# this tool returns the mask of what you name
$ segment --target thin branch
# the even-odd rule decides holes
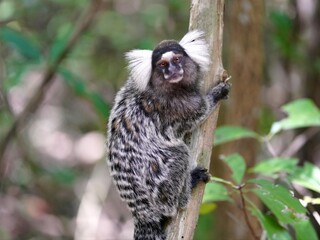
[[[272,156],[273,157],[277,157],[278,155],[272,145],[270,141],[270,138],[264,138],[264,141],[269,152]]]
[[[93,21],[95,17],[99,11],[104,0],[91,0],[89,8],[85,12],[79,19],[76,26],[75,25],[75,30],[66,45],[63,49],[60,54],[54,62],[48,65],[44,72],[43,78],[40,85],[31,98],[22,112],[14,121],[12,125],[7,133],[4,137],[0,145],[0,171],[3,166],[5,152],[14,136],[28,121],[29,115],[35,112],[39,107],[43,101],[45,94],[48,90],[52,83],[57,70],[62,61],[64,60],[74,47],[77,42],[81,36],[89,27]]]
[[[240,187],[235,185],[231,182],[217,177],[212,177],[211,176],[210,181],[220,183],[222,183],[232,187],[232,188],[237,189]]]
[[[249,228],[250,232],[254,239],[259,240],[259,238],[257,234],[255,232],[253,227],[250,222],[248,214],[246,208],[247,210],[246,203],[244,197],[244,195],[242,189],[243,186],[240,186],[239,188],[240,196],[241,200],[242,210],[244,214],[245,220],[247,224],[247,225]]]
[[[297,153],[306,143],[307,142],[318,133],[319,133],[320,129],[318,128],[311,128],[307,130],[295,137],[288,147],[284,150],[283,151],[280,155],[286,157],[290,157]]]
[[[215,177],[211,177],[211,179],[209,180],[216,182],[225,184],[229,186],[238,191],[239,191],[241,201],[241,205],[240,209],[241,209],[244,215],[246,223],[248,227],[253,238],[259,240],[259,238],[257,234],[255,232],[253,226],[252,226],[248,216],[246,204],[243,192],[242,190],[246,185],[247,184],[243,183],[239,185],[235,185],[231,182],[220,178]],[[233,219],[235,219],[231,216],[228,217],[230,217]]]

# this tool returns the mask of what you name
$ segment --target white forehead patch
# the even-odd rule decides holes
[[[168,61],[168,62],[173,58],[174,54],[175,53],[171,51],[169,52],[164,53],[161,57],[161,60]]]

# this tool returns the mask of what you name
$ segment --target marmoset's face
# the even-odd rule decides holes
[[[164,80],[169,82],[171,83],[175,83],[180,82],[183,78],[184,72],[183,68],[184,62],[184,55],[174,51],[168,51],[163,54],[158,62],[156,62],[156,70],[161,72]]]
[[[150,80],[149,84],[151,88],[157,91],[157,93],[170,93],[181,90],[186,89],[186,87],[196,87],[199,76],[199,65],[190,58],[185,51],[185,49],[177,42],[173,40],[165,40],[158,45],[153,51],[152,56],[152,71]]]

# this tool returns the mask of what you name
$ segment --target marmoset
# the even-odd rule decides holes
[[[177,212],[179,208],[185,208],[190,197],[192,188],[200,181],[208,182],[209,175],[206,169],[197,166],[189,157],[189,149],[184,140],[185,134],[191,131],[204,121],[212,111],[219,100],[227,98],[230,87],[228,82],[221,81],[206,94],[200,94],[201,78],[208,68],[210,62],[209,58],[208,47],[202,32],[196,30],[186,34],[180,42],[173,40],[166,40],[159,43],[154,50],[133,50],[127,53],[126,57],[128,61],[129,77],[126,83],[116,95],[115,102],[109,118],[107,143],[108,151],[108,163],[113,179],[122,199],[127,203],[134,219],[134,240],[166,240],[166,224]]]

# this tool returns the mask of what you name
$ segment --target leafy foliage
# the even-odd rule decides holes
[[[189,16],[189,4],[179,0],[168,0],[165,5],[155,1],[145,2],[137,7],[126,7],[123,1],[113,1],[112,6],[98,16],[92,26],[73,47],[73,51],[63,61],[57,75],[63,79],[58,84],[57,91],[45,93],[49,96],[43,105],[39,114],[32,117],[34,125],[27,126],[26,131],[21,132],[9,155],[14,156],[7,171],[12,169],[10,179],[0,181],[1,205],[10,215],[1,217],[0,239],[21,239],[34,238],[38,239],[65,238],[69,239],[74,233],[72,228],[77,216],[77,211],[81,198],[78,194],[84,190],[79,186],[88,180],[97,180],[90,177],[91,165],[85,165],[71,152],[87,146],[89,151],[92,146],[87,144],[77,145],[89,131],[103,131],[114,92],[121,86],[127,75],[122,53],[133,48],[153,48],[155,43],[167,37],[179,39],[186,30]],[[36,80],[46,67],[57,59],[69,39],[77,18],[90,1],[83,0],[25,1],[2,0],[0,4],[0,77],[3,82],[0,99],[0,139],[7,132],[15,117],[28,100],[34,86],[38,84]],[[279,178],[320,193],[319,168],[309,163],[301,164],[299,159],[277,156],[260,162],[249,171],[270,179],[266,184],[247,184],[243,188],[263,197],[266,202],[273,204],[269,196],[273,194],[280,201],[279,206],[294,205],[286,215],[290,221],[290,225],[295,231],[297,239],[314,238],[314,232],[308,218],[296,204],[296,199],[281,186],[269,185]],[[204,214],[214,210],[218,201],[232,201],[232,194],[243,186],[247,170],[241,155],[234,154],[224,158],[232,172],[231,182],[223,179],[214,178],[212,183],[207,184],[203,206],[200,211]],[[307,98],[283,106],[288,117],[275,123],[266,140],[286,130],[319,125],[319,109]],[[273,24],[273,41],[282,55],[289,59],[296,59],[300,53],[300,44],[293,41],[294,35],[292,16],[276,11],[271,13],[270,18]],[[293,239],[286,225],[278,219],[279,211],[270,207],[268,213],[263,213],[253,204],[249,204],[251,213],[258,218],[269,239]],[[237,126],[224,126],[215,131],[215,144],[220,145],[227,142],[247,138],[252,138],[263,143],[264,137],[250,130]],[[21,108],[5,109],[2,102],[2,92],[10,97],[11,106]],[[319,198],[303,197],[303,201],[312,205],[319,204]],[[201,222],[202,228],[206,223],[206,231],[212,228],[212,222]],[[319,73],[319,57],[312,63]],[[40,201],[25,201],[30,197],[37,197]],[[10,229],[2,223],[10,218]],[[203,233],[199,239],[211,238],[207,233]],[[98,122],[92,121],[92,114],[98,118]],[[278,197],[280,193],[284,195],[285,199]],[[60,153],[59,158],[52,153]],[[104,175],[100,182],[106,181]],[[9,232],[12,225],[14,230]],[[66,88],[68,95],[64,95]],[[19,224],[13,226],[14,221]],[[45,226],[46,221],[51,224]]]
[[[305,219],[306,210],[300,203],[297,199],[292,197],[292,194],[288,190],[283,187],[279,185],[275,185],[269,181],[260,179],[256,179],[249,181],[257,184],[260,188],[254,188],[253,190],[258,196],[275,215],[280,222],[286,224],[293,224],[301,219]]]
[[[241,155],[237,154],[233,154],[228,156],[223,159],[224,161],[229,167],[232,171],[232,178],[235,182],[237,184],[241,184],[245,173],[246,168],[245,161]]]
[[[285,130],[299,128],[303,127],[320,126],[320,111],[313,102],[309,99],[300,99],[285,105],[281,108],[288,114],[288,117],[280,121],[273,123],[270,133],[275,134],[281,131],[281,130]]]
[[[236,153],[228,156],[223,157],[223,161],[228,165],[232,172],[231,178],[233,182],[215,177],[211,178],[217,185],[208,184],[206,189],[203,203],[207,206],[211,203],[223,200],[231,201],[231,193],[220,185],[225,184],[242,196],[249,204],[249,208],[242,211],[250,211],[252,215],[258,219],[269,239],[279,239],[288,240],[294,239],[287,227],[288,225],[293,229],[296,239],[305,239],[305,236],[312,240],[317,239],[317,234],[309,218],[308,210],[301,204],[299,200],[304,200],[295,197],[291,192],[292,188],[292,184],[297,184],[308,189],[320,193],[320,168],[312,164],[307,162],[299,166],[299,159],[293,158],[288,158],[279,156],[264,160],[258,163],[250,169],[246,168],[245,161],[241,155]],[[216,145],[243,138],[251,137],[263,143],[268,142],[275,134],[285,130],[294,129],[304,127],[315,127],[320,126],[320,111],[310,99],[301,99],[287,104],[282,108],[288,115],[288,117],[280,121],[273,123],[268,136],[262,136],[247,129],[236,126],[224,126],[216,129],[215,138]],[[257,206],[244,196],[245,190],[254,193],[265,205],[271,212],[267,214],[262,213]],[[262,178],[243,180],[245,172],[252,172],[264,176],[269,177],[269,181]],[[318,200],[305,198],[309,204],[315,204]],[[282,179],[283,185],[275,184],[277,179]],[[213,196],[213,194],[220,194],[220,196]],[[206,211],[202,212],[209,212],[208,206]]]
[[[305,163],[303,167],[301,168],[296,169],[296,171],[290,177],[290,178],[293,182],[317,192],[320,193],[320,171],[319,167],[317,167],[310,163]]]
[[[27,60],[30,61],[35,62],[39,62],[39,61],[41,57],[41,52],[38,46],[27,37],[25,36],[20,32],[16,31],[11,28],[7,27],[4,27],[0,29],[0,39],[7,43]]]
[[[252,170],[253,172],[268,176],[275,178],[282,173],[288,173],[288,179],[295,183],[312,190],[320,193],[320,169],[316,166],[310,163],[305,163],[302,167],[297,165],[298,163],[298,159],[278,158],[274,158],[265,160],[255,166]]]
[[[259,179],[260,180],[251,180],[258,184],[261,188],[253,190],[262,201],[272,212],[278,220],[280,224],[290,224],[294,229],[298,239],[303,239],[303,235],[304,236],[308,235],[308,239],[312,240],[317,239],[317,235],[310,222],[306,214],[307,210],[302,206],[298,199],[294,198],[290,192],[285,188],[279,185],[275,185],[267,181]]]
[[[283,172],[291,173],[295,171],[294,170],[296,167],[297,169],[298,159],[288,158],[284,158],[276,157],[278,158],[273,158],[261,161],[261,162],[255,165],[252,169],[253,172],[262,174],[267,175],[272,177],[276,177],[278,173]]]
[[[205,203],[217,201],[223,201],[230,200],[229,194],[225,186],[220,183],[215,182],[211,182],[206,185],[204,198],[203,199],[203,203]]]
[[[259,221],[266,232],[269,240],[291,240],[292,238],[287,230],[279,224],[276,218],[272,216],[264,214],[254,205],[250,208],[251,213],[258,218]]]
[[[254,132],[249,130],[241,127],[235,126],[224,126],[220,127],[215,130],[214,141],[215,146],[231,141],[249,137],[253,138],[257,138],[259,136]]]

